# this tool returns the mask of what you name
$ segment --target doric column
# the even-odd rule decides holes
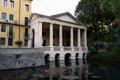
[[[71,47],[73,47],[73,28],[72,26],[70,30],[71,35],[71,39],[70,37],[71,43]]]
[[[50,27],[50,46],[53,46],[53,24],[51,22]]]
[[[84,44],[86,48],[87,46],[87,32],[88,31],[84,30],[84,41],[85,39]]]
[[[79,36],[81,36],[79,27],[78,29],[78,47],[81,47],[81,37]]]
[[[59,46],[63,46],[62,41],[63,41],[62,37],[63,39],[62,33],[63,35],[62,30],[62,25],[60,25],[59,28]]]
[[[39,22],[39,27],[38,25],[39,29],[38,27],[39,32],[38,30],[39,35],[40,45],[40,47],[41,47],[43,43],[42,32],[42,22]]]

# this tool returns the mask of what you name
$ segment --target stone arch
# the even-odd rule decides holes
[[[76,53],[76,57],[74,58],[79,59],[79,53]]]
[[[32,48],[36,47],[35,46],[35,31],[36,30],[32,29]]]
[[[86,53],[83,53],[83,64],[86,64]]]
[[[83,53],[83,57],[82,55],[83,59],[86,58],[86,53]]]
[[[61,60],[60,59],[60,54],[58,52],[55,56],[55,61]]]
[[[51,55],[47,54],[44,56],[45,62],[49,62],[50,60],[50,56]]]
[[[60,54],[58,52],[55,56],[55,65],[56,67],[60,67]]]
[[[69,53],[65,54],[65,59],[64,57],[65,63],[66,66],[71,66],[71,55],[72,54]]]
[[[65,55],[65,60],[70,60],[71,59],[71,55],[72,54],[68,53],[66,54]]]
[[[79,53],[76,53],[75,58],[76,56],[76,65],[79,65]]]

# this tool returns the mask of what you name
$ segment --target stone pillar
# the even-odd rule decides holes
[[[30,38],[28,41],[28,45],[27,48],[31,48],[32,47],[31,43],[32,45],[32,30],[31,28],[29,33],[30,33],[29,39]]]
[[[39,38],[40,42],[40,46],[41,48],[43,43],[42,32],[42,22],[39,22],[39,27],[38,25],[39,29],[38,27],[39,31]]]
[[[50,45],[52,48],[53,44],[53,24],[51,22],[50,27]]]
[[[73,47],[73,27],[71,27],[70,32],[71,36],[70,41],[71,39],[71,47]]]
[[[63,38],[62,33],[63,35],[62,30],[62,25],[60,25],[59,28],[59,46],[63,46],[63,42],[62,44],[63,41]]]
[[[85,46],[83,47],[87,47],[87,32],[88,31],[84,30],[84,41],[85,39],[84,44]]]
[[[81,38],[80,29],[78,27],[78,47],[81,47]]]

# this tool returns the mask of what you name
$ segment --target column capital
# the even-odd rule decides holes
[[[42,23],[40,20],[39,23]]]

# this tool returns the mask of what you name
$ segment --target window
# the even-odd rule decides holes
[[[8,38],[8,45],[11,46],[13,45],[13,38]]]
[[[28,44],[28,39],[24,39],[24,46],[27,46]]]
[[[6,25],[1,25],[1,32],[6,32]]]
[[[25,11],[29,11],[29,5],[25,4]]]
[[[10,26],[9,29],[9,36],[12,37],[13,37],[13,26]]]
[[[25,28],[25,30],[24,37],[28,37],[28,28]]]
[[[12,0],[10,0],[10,7],[13,8],[14,8],[14,1]]]
[[[5,45],[5,38],[0,38],[0,45]]]
[[[3,12],[2,15],[2,19],[6,19],[6,13]]]
[[[9,14],[9,20],[12,20],[13,22],[14,15],[13,14]]]
[[[3,6],[7,6],[7,0],[2,0],[2,4]]]
[[[25,17],[24,23],[25,21],[25,23],[23,24],[28,25],[28,17]]]

